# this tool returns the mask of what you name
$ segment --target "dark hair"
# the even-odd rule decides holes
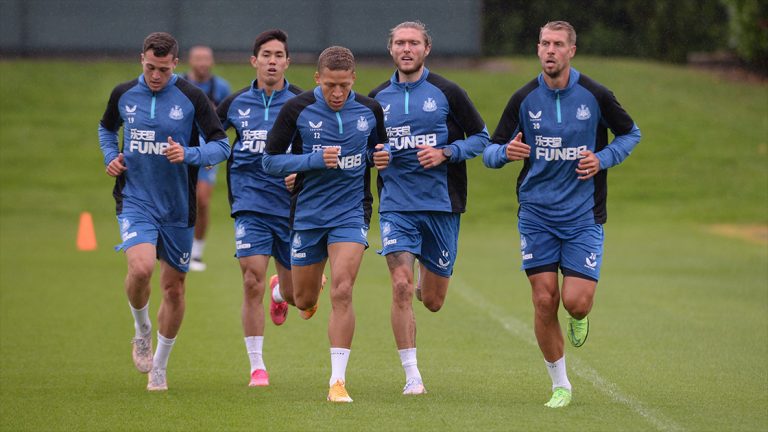
[[[332,46],[325,49],[320,55],[318,59],[317,70],[319,73],[323,69],[334,71],[340,70],[355,71],[355,61],[352,52],[347,48],[339,46]]]
[[[425,24],[417,20],[415,21],[407,21],[399,24],[390,30],[387,48],[390,49],[392,45],[394,34],[397,30],[408,28],[415,29],[421,32],[425,42],[425,46],[430,47],[432,44],[432,38],[427,29]]]
[[[175,38],[168,33],[162,32],[152,32],[144,40],[142,53],[146,53],[147,51],[152,50],[155,56],[162,57],[172,54],[174,58],[178,57],[179,48],[178,43]]]
[[[287,34],[283,31],[279,29],[271,29],[263,32],[256,36],[253,48],[253,55],[257,56],[261,46],[270,41],[275,40],[283,43],[285,51],[286,57],[289,57],[289,54],[287,40]]]

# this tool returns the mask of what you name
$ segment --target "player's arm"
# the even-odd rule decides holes
[[[200,135],[204,140],[204,144],[196,147],[185,148],[184,163],[191,165],[204,166],[209,166],[217,164],[225,160],[229,157],[231,151],[227,136],[218,117],[206,96],[201,92],[196,92],[197,96],[194,100],[195,110],[195,121],[200,131]]]
[[[605,89],[600,100],[600,107],[602,115],[601,121],[609,128],[614,135],[614,139],[606,147],[595,154],[600,164],[599,168],[603,170],[617,165],[624,161],[631,153],[640,141],[641,137],[640,129],[616,99],[613,93]]]
[[[449,161],[453,163],[459,162],[473,158],[483,153],[490,141],[490,137],[484,121],[466,92],[457,85],[451,85],[444,90],[449,102],[449,113],[464,132],[466,138],[462,140],[457,140],[448,144],[451,154]]]
[[[383,111],[379,103],[375,102],[372,107],[374,116],[376,121],[376,125],[375,130],[368,136],[367,156],[367,160],[379,170],[383,170],[388,166],[391,154],[389,141],[384,123],[384,118]]]
[[[302,140],[297,125],[298,116],[302,108],[295,102],[295,98],[287,102],[279,112],[274,124],[268,134],[265,150],[262,160],[263,169],[270,175],[284,177],[293,173],[326,168],[325,153],[331,148],[327,148],[322,152],[314,152],[307,154],[300,154],[302,146]],[[297,154],[287,152],[290,146]],[[338,157],[338,148],[333,148],[333,149]]]
[[[489,144],[483,152],[483,162],[486,167],[493,168],[501,168],[509,162],[515,159],[508,156],[509,145],[513,145],[514,138],[519,137],[519,142],[523,142],[520,134],[519,113],[520,102],[513,94],[503,112]],[[519,150],[526,150],[522,148]]]
[[[108,103],[99,125],[98,130],[99,142],[103,157],[104,164],[109,175],[114,176],[120,175],[127,169],[122,156],[119,150],[119,135],[118,133],[123,121],[119,111],[119,99],[125,91],[118,85],[111,93]]]

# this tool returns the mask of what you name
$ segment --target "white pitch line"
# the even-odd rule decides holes
[[[568,354],[568,367],[576,375],[592,384],[598,390],[605,394],[616,402],[623,404],[639,415],[658,430],[664,432],[671,432],[684,431],[684,428],[665,418],[659,413],[645,406],[638,400],[621,392],[617,385],[600,376],[596,370],[577,358],[572,354]],[[513,336],[537,348],[538,346],[532,327],[512,316],[504,313],[500,308],[481,297],[479,293],[459,278],[453,275],[450,290],[457,293],[473,306],[487,313]]]

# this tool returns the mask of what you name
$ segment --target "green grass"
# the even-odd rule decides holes
[[[496,171],[483,168],[479,160],[470,162],[469,212],[463,217],[459,256],[446,307],[436,315],[416,306],[419,329],[419,364],[430,393],[424,397],[404,398],[399,393],[404,380],[389,326],[389,282],[383,259],[373,253],[379,242],[376,228],[355,289],[357,330],[347,377],[354,404],[341,407],[324,402],[329,368],[326,328],[329,306],[326,294],[316,317],[304,323],[292,309],[284,327],[266,326],[265,358],[273,384],[267,389],[247,389],[247,363],[239,320],[241,290],[223,179],[215,193],[207,257],[209,271],[188,276],[187,313],[169,368],[170,392],[161,395],[145,393],[145,377],[134,371],[130,359],[131,320],[122,288],[125,258],[110,249],[119,241],[111,194],[112,181],[104,174],[95,131],[112,85],[139,75],[139,63],[30,61],[0,61],[0,430],[19,430],[763,430],[768,429],[768,249],[767,245],[712,235],[705,227],[712,223],[768,224],[768,86],[729,82],[707,73],[655,63],[577,57],[575,67],[611,88],[642,129],[643,141],[626,163],[611,172],[605,262],[592,319],[591,338],[583,348],[565,350],[576,397],[571,408],[558,411],[544,409],[550,383],[532,333],[532,313],[528,283],[519,269],[514,182],[519,165]],[[492,131],[511,93],[537,73],[535,60],[514,58],[508,72],[434,69],[466,87]],[[74,244],[79,212],[93,212],[99,244],[97,252],[76,252]],[[360,67],[357,88],[365,92],[389,76],[389,68]],[[245,65],[221,65],[217,71],[239,89],[252,78],[252,70]],[[311,67],[291,66],[289,79],[304,88],[311,87]],[[153,296],[150,307],[155,314],[160,299]]]

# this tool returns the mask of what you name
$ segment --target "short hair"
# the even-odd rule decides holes
[[[425,24],[417,20],[418,21],[409,21],[403,22],[394,27],[390,30],[387,48],[390,49],[392,44],[393,40],[394,33],[398,30],[405,28],[410,28],[414,29],[419,30],[424,38],[425,42],[425,46],[432,46],[432,38],[427,29]]]
[[[162,57],[172,54],[174,58],[178,57],[179,48],[178,43],[174,37],[168,33],[164,32],[152,32],[144,40],[142,53],[146,53],[147,51],[152,50],[155,56]]]
[[[355,71],[355,62],[353,54],[349,49],[341,46],[332,46],[325,49],[320,55],[318,59],[317,69],[319,73],[323,69],[327,69],[333,71],[342,70],[351,71]]]
[[[565,31],[568,36],[568,42],[572,45],[576,44],[577,37],[576,32],[573,26],[569,23],[565,21],[551,21],[542,26],[540,30],[539,41],[541,41],[541,36],[544,30],[559,31]]]
[[[287,41],[287,34],[283,31],[279,29],[270,29],[263,32],[256,36],[253,48],[253,55],[257,56],[261,46],[270,41],[275,40],[283,43],[286,55],[286,57],[289,57],[289,53]]]

